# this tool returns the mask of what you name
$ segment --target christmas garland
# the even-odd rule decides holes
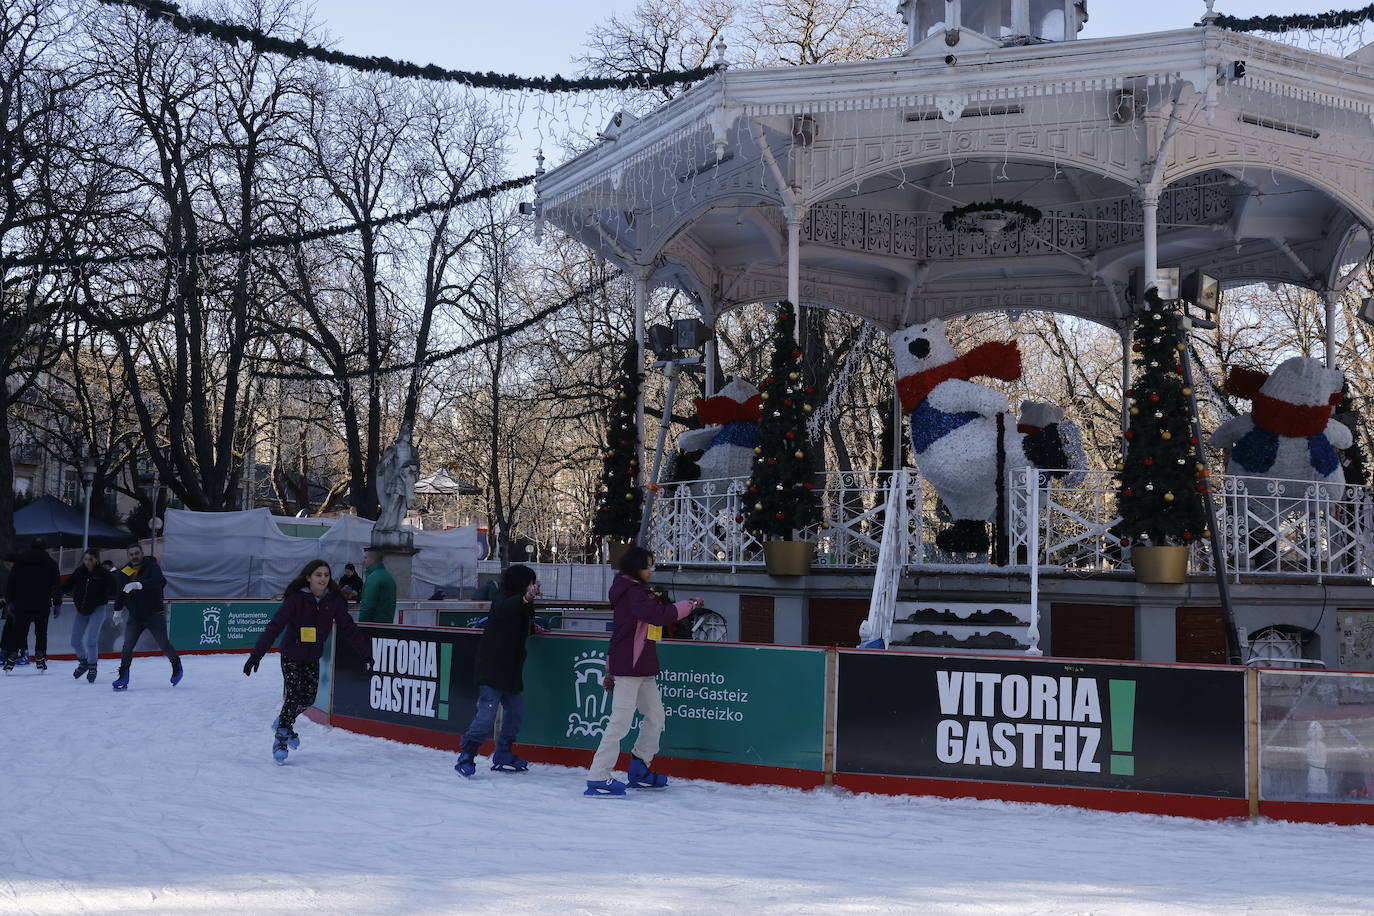
[[[528,185],[536,179],[534,175],[509,180],[448,200],[423,204],[402,212],[374,219],[327,227],[294,234],[276,233],[258,234],[247,242],[212,242],[167,252],[160,251],[94,256],[66,256],[42,255],[10,260],[0,258],[0,274],[10,268],[40,267],[47,268],[68,268],[111,264],[134,263],[181,259],[187,257],[228,254],[241,254],[260,249],[288,247],[302,243],[351,234],[365,227],[375,228],[410,221],[422,215],[446,210],[487,198]]]
[[[987,231],[969,222],[970,218],[980,214],[1001,213],[1010,215],[1005,229],[1014,231],[1026,225],[1031,225],[1041,222],[1043,215],[1040,210],[1032,206],[1017,202],[1006,201],[999,198],[989,201],[971,203],[948,211],[942,217],[942,223],[945,229],[951,231],[975,231],[982,232]]]
[[[1215,20],[1215,25],[1232,31],[1247,32],[1284,33],[1295,30],[1314,30],[1339,29],[1374,20],[1374,4],[1359,10],[1338,11],[1334,10],[1315,14],[1272,15],[1241,18],[1225,15],[1218,16]]]
[[[387,375],[433,365],[490,344],[524,330],[594,293],[598,292],[622,274],[618,271],[614,271],[565,298],[514,324],[500,329],[484,337],[450,349],[430,354],[419,361],[390,365],[370,370],[355,370],[337,373],[314,372],[310,373],[263,372],[256,377],[289,381],[337,381],[354,378]]]
[[[140,9],[149,20],[164,20],[181,32],[211,38],[228,43],[245,42],[261,52],[283,55],[292,59],[309,58],[363,72],[384,73],[397,77],[461,83],[472,87],[505,90],[532,90],[548,92],[567,92],[618,89],[642,89],[696,82],[716,72],[716,67],[703,67],[690,70],[640,73],[618,78],[594,77],[570,79],[557,75],[550,77],[527,77],[446,69],[432,64],[423,66],[407,61],[380,56],[371,57],[338,52],[302,41],[277,38],[255,28],[217,21],[203,16],[182,14],[177,4],[160,0],[99,0],[104,4]]]

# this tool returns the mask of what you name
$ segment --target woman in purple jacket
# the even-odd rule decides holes
[[[297,716],[314,702],[318,686],[323,648],[332,628],[337,624],[341,637],[347,637],[370,670],[373,662],[362,632],[347,612],[347,603],[338,585],[332,580],[330,566],[323,559],[315,559],[306,564],[301,573],[288,585],[281,605],[258,639],[243,669],[245,675],[252,675],[279,635],[283,633],[280,651],[283,680],[283,706],[273,725],[275,732],[273,756],[278,765],[285,763],[289,749],[299,748],[299,738],[293,727]]]
[[[652,552],[634,545],[624,553],[608,594],[615,609],[608,658],[606,688],[612,690],[612,713],[590,767],[584,795],[594,797],[624,797],[628,785],[611,777],[623,737],[628,733],[636,709],[643,715],[628,774],[629,788],[666,789],[668,778],[648,768],[658,751],[665,715],[656,678],[660,671],[655,645],[663,629],[679,621],[703,603],[699,597],[664,605],[646,587],[655,567]]]

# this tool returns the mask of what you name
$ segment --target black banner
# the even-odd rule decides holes
[[[351,666],[341,666],[334,673],[331,714],[458,734],[471,722],[478,690],[473,683],[476,650],[481,634],[359,624],[369,642],[375,665],[373,672]]]
[[[836,772],[1103,788],[1235,798],[1245,797],[1244,671],[1080,663],[1057,660],[1000,659],[841,652],[839,659]]]

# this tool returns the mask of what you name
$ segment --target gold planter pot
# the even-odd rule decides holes
[[[764,551],[766,570],[769,575],[782,576],[799,576],[809,574],[811,567],[815,544],[809,541],[793,541],[771,540],[764,543]]]
[[[1184,546],[1138,546],[1131,549],[1131,558],[1137,582],[1145,583],[1168,584],[1179,584],[1186,581],[1188,560],[1188,548]]]

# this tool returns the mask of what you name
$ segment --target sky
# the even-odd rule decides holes
[[[316,19],[326,24],[343,52],[378,54],[457,69],[536,75],[569,74],[577,68],[573,61],[588,34],[611,14],[629,14],[637,4],[632,0],[507,0],[503,2],[455,0],[316,0]],[[1206,8],[1201,0],[1089,0],[1089,23],[1080,37],[1088,38],[1185,28],[1200,19]],[[1315,7],[1311,0],[1218,0],[1217,11],[1240,16],[1311,11]],[[1340,8],[1359,6],[1357,0],[1333,4]],[[896,22],[896,0],[890,0]],[[1334,3],[1322,0],[1322,9]]]

